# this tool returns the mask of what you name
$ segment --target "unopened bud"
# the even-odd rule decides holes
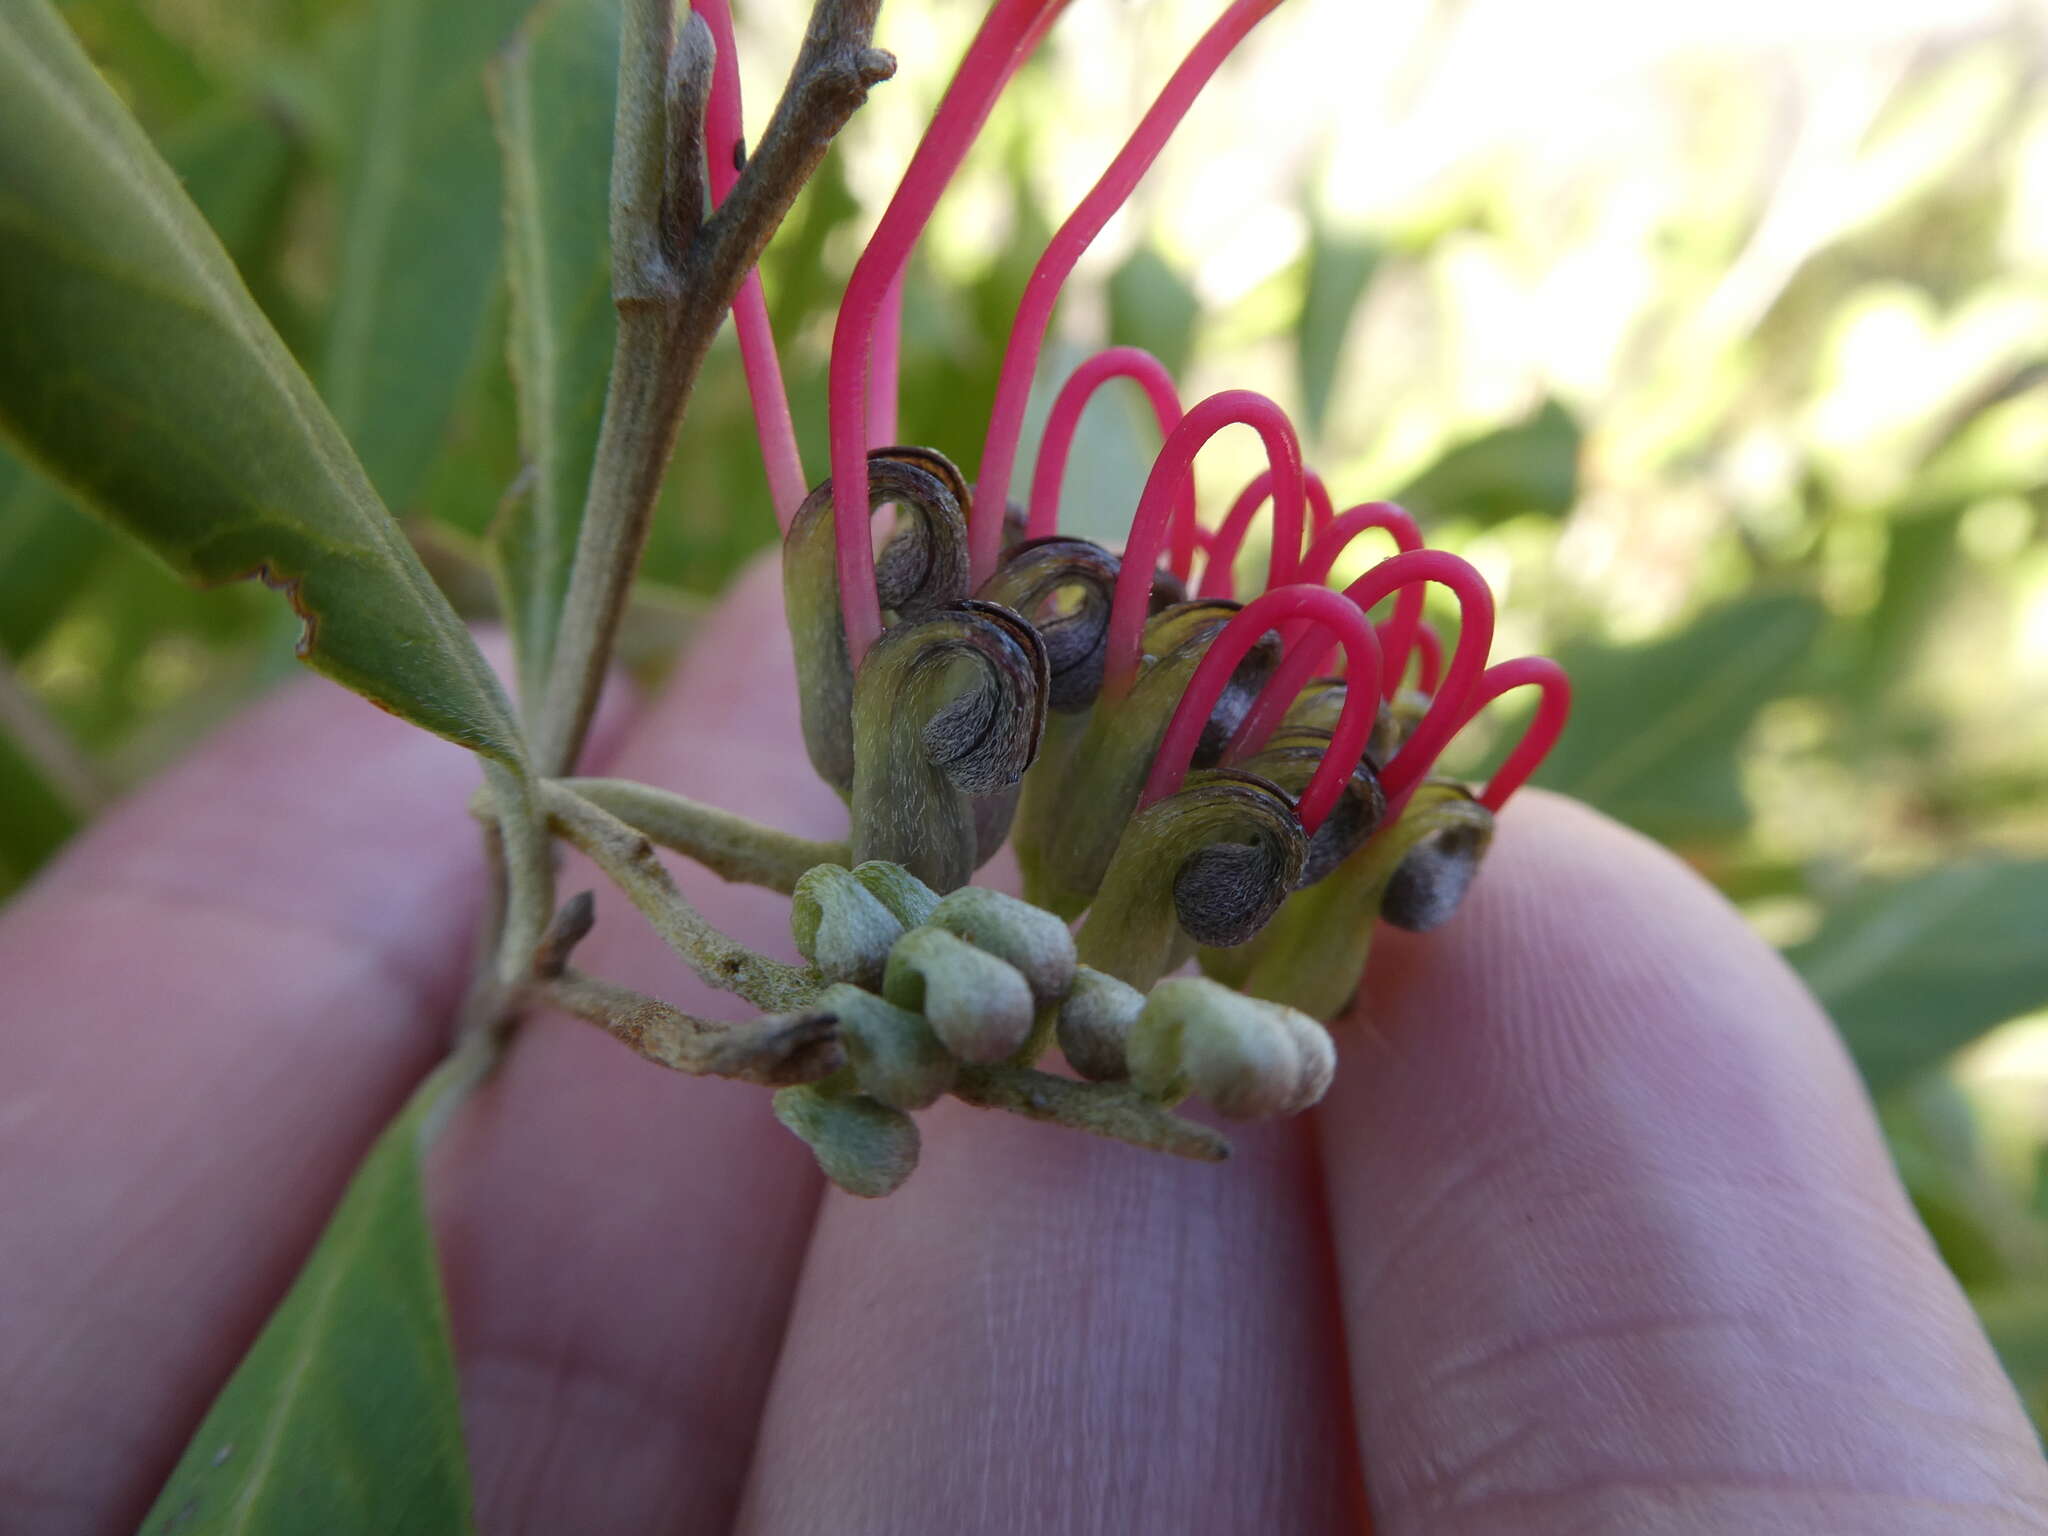
[[[856,865],[851,872],[907,929],[925,925],[939,899],[936,892],[900,865],[883,860],[871,860]]]
[[[1098,1081],[1121,1080],[1130,1074],[1125,1050],[1132,1030],[1145,1004],[1144,993],[1107,973],[1079,966],[1057,1016],[1057,1040],[1067,1061],[1081,1076]]]
[[[1305,1014],[1280,1004],[1249,998],[1205,978],[1175,978],[1159,983],[1151,992],[1131,1034],[1128,1051],[1132,1080],[1142,1091],[1168,1101],[1192,1092],[1229,1118],[1252,1119],[1297,1113],[1318,1102],[1328,1088],[1336,1068],[1334,1046],[1325,1028]]]
[[[922,1014],[951,1053],[961,1061],[980,1064],[999,1062],[1018,1052],[1030,1034],[1034,1015],[1032,992],[1022,973],[1006,962],[938,927],[922,927],[906,933],[891,950],[884,980],[884,995],[894,1004]]]
[[[1071,931],[1056,915],[1004,893],[985,888],[963,887],[940,899],[928,922],[1009,963],[1023,975],[1039,1005],[1049,1004],[1064,996],[1075,977],[1076,947]]]
[[[891,948],[907,927],[849,869],[825,863],[806,871],[798,880],[792,897],[792,930],[799,951],[828,979],[873,988],[880,984]]]
[[[921,1109],[934,1102],[953,1086],[958,1063],[949,1055],[926,1019],[857,987],[843,984],[827,988],[814,1006],[832,1013],[838,1019],[838,1036],[861,1089],[879,1103],[901,1110]]]
[[[844,1092],[820,1084],[780,1089],[772,1100],[777,1119],[811,1148],[823,1173],[842,1189],[861,1198],[876,1198],[894,1192],[917,1166],[921,1140],[915,1122],[908,1115],[864,1095]]]

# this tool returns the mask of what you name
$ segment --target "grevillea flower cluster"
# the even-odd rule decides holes
[[[1227,390],[1185,406],[1167,369],[1140,349],[1112,347],[1077,367],[1054,399],[1027,496],[1013,483],[1026,401],[1061,287],[1223,61],[1280,0],[1234,0],[1202,36],[1037,263],[1018,306],[972,483],[941,450],[893,443],[903,281],[914,245],[1002,90],[1051,27],[1063,0],[996,0],[848,280],[830,357],[830,476],[807,493],[758,277],[741,290],[735,320],[778,516],[808,755],[851,808],[850,865],[815,868],[797,889],[796,937],[831,986],[816,1005],[837,1020],[848,1065],[828,1081],[783,1089],[777,1109],[843,1185],[871,1194],[894,1186],[916,1157],[907,1112],[948,1091],[984,1103],[1003,1092],[996,1065],[1032,1063],[1056,1041],[1081,1076],[1155,1104],[1193,1092],[1230,1114],[1290,1113],[1319,1098],[1334,1060],[1325,1026],[1355,994],[1377,919],[1423,931],[1450,917],[1479,867],[1497,814],[1557,740],[1570,704],[1564,673],[1538,656],[1493,662],[1494,599],[1474,566],[1426,543],[1409,513],[1386,501],[1337,509],[1280,406],[1253,391]],[[1119,552],[1060,531],[1075,426],[1097,389],[1120,379],[1143,389],[1163,438]],[[1531,725],[1489,781],[1476,788],[1433,776],[1440,754],[1484,707],[1518,688],[1538,692]],[[1193,463],[1211,437],[1233,425],[1257,432],[1267,463],[1212,530],[1198,522]],[[719,51],[707,112],[712,197],[723,197],[741,155],[737,74],[725,0],[699,0]],[[1007,841],[1023,872],[1023,901],[968,885]],[[1263,514],[1271,545],[1261,592],[1237,593],[1237,558]],[[1392,549],[1340,591],[1326,583],[1360,540]],[[1430,583],[1455,599],[1458,624],[1447,645],[1422,615]],[[871,517],[885,507],[897,520],[878,556]],[[1040,1073],[1031,1092],[1050,1101],[1064,1080]],[[1169,978],[1193,960],[1204,978]]]

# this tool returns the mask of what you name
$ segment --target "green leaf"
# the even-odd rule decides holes
[[[420,1174],[423,1127],[448,1094],[460,1088],[453,1061],[425,1082],[364,1161],[301,1275],[207,1414],[145,1522],[143,1536],[278,1536],[293,1531],[333,1536],[440,1536],[472,1530],[456,1373]]]
[[[492,531],[491,544],[527,698],[536,700],[547,676],[601,423],[617,323],[612,297],[608,235],[609,181],[620,26],[617,0],[552,0],[535,11],[494,77],[498,126],[504,161],[506,265],[511,287],[509,357],[518,395],[519,435],[533,476],[526,494],[509,503]]]
[[[532,0],[378,0],[344,100],[356,109],[339,137],[355,153],[341,166],[338,283],[320,376],[323,392],[386,502],[401,513],[412,512],[485,325],[502,246],[499,163],[484,90],[484,68],[529,8]]]
[[[1817,935],[1786,954],[1834,1017],[1874,1095],[1908,1082],[1999,1024],[2048,1002],[2048,941],[2044,941],[2044,914],[2048,914],[2048,861],[1985,861],[1956,864],[1902,881],[1872,882],[1829,911]]]
[[[1381,265],[1383,252],[1376,242],[1317,229],[1312,237],[1303,302],[1296,328],[1296,368],[1305,408],[1305,425],[1310,432],[1320,432],[1327,415],[1353,314]]]
[[[17,659],[28,654],[62,613],[105,550],[111,534],[72,506],[60,491],[12,456],[0,451],[0,653]]]
[[[1118,344],[1136,345],[1155,355],[1176,378],[1184,372],[1193,350],[1196,327],[1203,310],[1202,302],[1186,279],[1150,245],[1139,246],[1110,276],[1108,286],[1111,340]]]
[[[1710,612],[1677,634],[1640,646],[1566,646],[1558,657],[1573,679],[1574,707],[1569,725],[1536,781],[1582,799],[1660,839],[1675,841],[1738,832],[1748,821],[1748,810],[1738,771],[1739,749],[1759,709],[1790,686],[1792,671],[1812,646],[1823,620],[1820,605],[1801,595],[1775,594],[1750,598]]]
[[[79,825],[78,813],[22,748],[0,727],[0,897],[28,878]]]
[[[1524,420],[1458,443],[1393,498],[1424,519],[1469,518],[1488,526],[1520,514],[1533,512],[1555,517],[1570,511],[1578,496],[1578,464],[1583,434],[1574,417],[1558,401],[1546,399],[1536,412]]]
[[[309,663],[399,714],[474,749],[517,763],[522,751],[508,705],[480,654],[378,500],[348,446],[174,177],[44,0],[24,0],[0,14],[0,429],[44,469],[190,579],[206,583],[258,574],[289,589],[308,626],[300,647]]]

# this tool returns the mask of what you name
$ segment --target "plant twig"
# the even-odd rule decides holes
[[[679,852],[729,881],[758,885],[790,895],[805,871],[821,864],[849,864],[848,843],[809,840],[642,783],[618,779],[576,778],[561,781],[565,787],[607,811],[660,846]]]
[[[556,829],[603,870],[649,920],[667,944],[708,984],[741,996],[769,1013],[808,1008],[825,984],[815,972],[758,955],[709,924],[680,893],[648,838],[626,823],[558,782],[545,782],[538,786],[545,812]],[[542,935],[537,930],[526,954],[532,955]]]
[[[1126,1083],[1084,1083],[1023,1067],[961,1065],[952,1092],[956,1097],[979,1107],[1009,1111],[1031,1119],[1063,1125],[1152,1150],[1201,1161],[1218,1162],[1230,1157],[1229,1141],[1212,1129],[1176,1115]]]
[[[598,1025],[648,1059],[680,1072],[733,1078],[773,1086],[814,1082],[839,1070],[846,1060],[836,1033],[836,1018],[828,1011],[811,1009],[737,1022],[708,1021],[685,1013],[658,999],[572,969],[537,985],[534,996],[574,1016]]]
[[[787,89],[757,152],[716,214],[704,220],[704,112],[713,60],[710,33],[693,14],[677,33],[673,0],[629,0],[622,48],[614,157],[612,241],[619,333],[597,452],[546,695],[536,730],[536,761],[545,776],[571,773],[587,731],[684,407],[703,361],[743,280],[839,129],[875,83],[893,72],[894,61],[869,45],[880,0],[818,0]]]

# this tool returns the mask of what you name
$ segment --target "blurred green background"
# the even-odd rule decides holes
[[[1720,884],[1832,1008],[1878,1099],[1909,1187],[2039,1416],[2048,1410],[2048,16],[2027,4],[1730,0],[1702,18],[1674,8],[1431,0],[1294,0],[1258,32],[1070,286],[1045,374],[1108,341],[1143,344],[1180,372],[1186,399],[1227,385],[1264,389],[1292,409],[1340,503],[1393,495],[1486,572],[1505,603],[1501,647],[1558,654],[1578,686],[1575,720],[1543,777],[1665,841]],[[461,608],[483,618],[494,603],[480,538],[520,466],[504,343],[499,171],[482,75],[533,0],[67,0],[65,13],[180,171]],[[258,588],[192,594],[14,462],[0,457],[0,892],[28,878],[73,829],[291,666],[291,615]],[[903,433],[974,465],[1014,302],[1040,248],[1213,8],[1213,0],[1080,0],[1002,106],[920,251],[905,334]],[[765,275],[810,472],[823,474],[823,374],[835,295],[977,15],[968,0],[889,0],[881,33],[904,69],[855,123],[769,253]],[[680,444],[626,645],[649,673],[686,638],[691,616],[774,532],[730,338],[708,365]],[[1112,391],[1089,415],[1068,481],[1074,523],[1113,538],[1156,446],[1144,413]],[[738,5],[751,122],[761,122],[802,21],[798,0]],[[1202,460],[1204,509],[1216,516],[1253,468],[1250,434],[1226,434]]]

